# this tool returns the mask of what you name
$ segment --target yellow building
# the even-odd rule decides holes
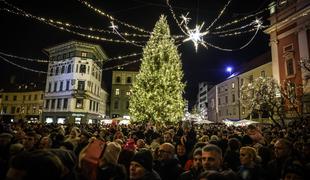
[[[251,117],[251,113],[250,109],[246,107],[242,107],[239,98],[241,86],[246,85],[261,76],[266,77],[272,77],[272,65],[271,60],[270,53],[265,53],[253,59],[243,67],[239,68],[239,72],[234,73],[224,81],[219,83],[213,87],[208,91],[208,119],[215,122],[220,122],[226,119],[233,119],[233,120],[249,118]]]
[[[110,115],[111,118],[129,116],[129,112],[128,107],[129,109],[129,104],[130,90],[132,86],[132,84],[135,80],[138,73],[137,71],[113,71],[112,76],[111,98]]]
[[[33,121],[37,121],[41,119],[43,104],[44,93],[43,90],[33,90],[33,91],[25,89],[19,88],[18,90],[12,91],[0,92],[0,118],[3,120],[17,120],[21,119]]]
[[[241,88],[241,86],[246,86],[250,83],[252,83],[256,79],[260,77],[272,77],[272,62],[268,62],[268,63],[262,65],[248,71],[243,73],[238,76],[239,80],[239,84]],[[241,119],[250,118],[252,118],[250,109],[247,107],[243,107],[241,104],[240,109]],[[270,57],[266,57],[270,59],[266,59],[271,61]]]

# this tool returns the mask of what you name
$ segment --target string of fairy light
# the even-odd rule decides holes
[[[46,71],[42,71],[31,68],[25,67],[27,66],[20,65],[9,60],[1,55],[0,54],[0,58],[4,61],[12,65],[27,71],[38,73],[47,74],[52,75],[50,76],[57,75],[55,71],[55,73],[51,73]],[[121,67],[127,66],[131,64],[137,63],[138,62],[142,60],[140,59],[136,59],[138,60],[135,60],[128,62],[113,66],[105,68],[99,69],[101,70],[93,71],[94,72],[99,72],[111,70],[115,69],[119,69]]]
[[[253,41],[259,30],[266,27],[262,23],[261,19],[257,18],[249,23],[238,27],[230,28],[234,25],[245,22],[251,18],[256,17],[264,12],[268,10],[268,8],[263,9],[255,13],[213,28],[213,27],[225,12],[225,11],[229,6],[232,0],[228,0],[228,1],[221,10],[216,18],[204,29],[204,22],[197,24],[192,28],[189,27],[190,22],[189,13],[180,16],[181,21],[177,17],[176,13],[174,12],[173,7],[170,3],[171,0],[166,0],[166,3],[171,13],[173,18],[181,31],[184,35],[171,35],[175,40],[175,42],[181,42],[175,45],[179,46],[188,41],[192,41],[197,52],[198,46],[201,45],[206,48],[209,46],[224,51],[230,51],[239,50],[245,48]],[[126,38],[148,38],[151,36],[151,32],[137,26],[129,24],[116,18],[91,4],[85,0],[76,0],[85,6],[98,14],[107,18],[110,20],[110,26],[106,29],[101,29],[93,27],[88,27],[63,21],[58,19],[47,18],[35,15],[25,11],[4,0],[0,0],[5,3],[9,8],[1,8],[0,10],[3,11],[20,16],[33,19],[58,29],[64,31],[86,38],[114,43],[127,43],[140,47],[144,47],[147,41],[140,40],[130,40]],[[229,37],[249,33],[251,32],[255,32],[253,36],[244,44],[238,48],[232,49],[221,47],[210,42],[206,42],[204,39],[205,36],[212,37]],[[0,52],[1,56],[5,56],[24,60],[40,62],[50,62],[52,61],[38,59],[26,58],[14,55],[10,55]],[[126,55],[109,58],[107,62],[110,60],[118,60],[141,55],[141,53],[134,53]],[[123,26],[132,30],[139,32],[140,34],[136,33],[122,32],[119,30],[119,26]],[[109,38],[92,34],[93,33],[101,33],[109,35],[116,35],[121,39]],[[77,30],[87,31],[88,33],[81,32]],[[128,65],[126,62],[124,65]],[[115,67],[121,66],[119,65]]]
[[[214,48],[224,51],[231,51],[240,50],[244,48],[250,44],[253,40],[257,34],[259,30],[265,27],[262,22],[260,18],[256,18],[255,20],[250,23],[236,28],[228,29],[220,31],[214,31],[212,28],[215,24],[222,16],[232,0],[229,0],[224,6],[218,15],[206,29],[203,30],[204,22],[195,25],[195,28],[190,28],[189,25],[191,18],[188,17],[189,13],[187,12],[184,16],[183,14],[179,17],[182,19],[181,22],[178,20],[177,16],[172,7],[169,0],[165,0],[168,6],[173,18],[181,31],[188,37],[182,42],[192,41],[195,47],[196,53],[198,49],[198,45],[202,45],[203,47],[207,48],[207,44]],[[218,37],[236,36],[237,35],[248,33],[255,31],[254,35],[243,45],[241,47],[233,49],[229,48],[224,48],[213,44],[204,40],[204,36],[211,35],[218,35]],[[258,12],[253,15],[249,15],[240,19],[239,19],[217,27],[214,29],[219,30],[228,27],[232,25],[240,23],[252,17],[262,13],[269,9],[265,9]],[[249,27],[252,29],[243,30]]]
[[[12,58],[19,59],[27,61],[29,61],[41,63],[47,63],[52,62],[52,60],[40,59],[30,58],[19,56],[14,55],[10,54],[0,51],[0,55],[1,55]],[[133,57],[138,56],[143,54],[141,53],[131,53],[133,54],[129,54],[121,56],[114,57],[106,59],[105,62],[109,62],[115,60],[119,60],[131,57]]]

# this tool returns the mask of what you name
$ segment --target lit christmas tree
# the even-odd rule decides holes
[[[139,74],[137,76],[136,80],[133,84],[132,93],[130,100],[130,104],[129,109],[134,122],[151,122],[154,124],[162,124],[178,122],[182,119],[184,111],[184,100],[182,96],[185,85],[182,81],[183,75],[181,63],[179,54],[173,40],[170,35],[170,31],[165,16],[161,16],[159,21],[157,22],[150,38],[146,46],[143,50],[143,58]]]

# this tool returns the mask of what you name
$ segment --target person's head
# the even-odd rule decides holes
[[[217,170],[221,169],[222,164],[223,160],[222,155],[222,151],[218,146],[211,144],[207,144],[209,145],[204,146],[202,150],[202,163],[205,170]]]
[[[88,132],[84,130],[84,131],[81,132],[80,138],[79,142],[82,143],[88,143],[88,141],[91,137],[91,134]]]
[[[245,166],[249,166],[256,162],[257,158],[257,154],[256,150],[253,147],[247,146],[243,147],[241,147],[240,152],[240,163]]]
[[[164,138],[164,143],[171,143],[173,140],[172,134],[168,131],[165,132],[163,138],[164,136],[163,140]]]
[[[137,143],[137,147],[138,149],[146,147],[145,146],[145,141],[142,139],[138,139],[136,145]]]
[[[201,168],[202,166],[202,150],[201,148],[197,148],[194,150],[193,157],[193,167],[197,169]]]
[[[239,149],[241,145],[241,142],[236,138],[231,138],[230,140],[229,138],[228,145],[230,149],[230,150],[235,151]]]
[[[292,147],[291,142],[286,139],[279,139],[275,142],[274,146],[274,150],[276,158],[284,158],[290,155],[291,153],[291,151]]]
[[[36,134],[32,132],[28,133],[27,134],[24,141],[23,142],[24,148],[27,150],[33,149],[35,145]]]
[[[18,154],[12,158],[9,169],[6,175],[7,179],[30,180],[36,179],[55,180],[59,180],[62,178],[64,171],[64,167],[60,159],[55,155],[48,151],[44,150],[39,150],[37,151],[28,152],[26,151]]]
[[[306,179],[306,172],[305,168],[300,161],[294,160],[296,161],[294,161],[287,163],[285,169],[284,167],[283,175],[282,175],[284,180],[302,180]]]
[[[39,143],[39,148],[42,149],[46,149],[51,148],[52,144],[52,140],[47,136],[43,137],[42,137]]]
[[[121,151],[121,147],[118,143],[114,142],[110,142],[107,144],[102,157],[101,160],[103,162],[106,164],[108,163],[111,164],[117,164],[119,156]]]
[[[177,144],[176,148],[176,152],[177,156],[181,157],[179,156],[185,156],[186,154],[186,149],[184,145],[180,143],[178,144]]]
[[[13,135],[12,135],[9,133],[1,133],[0,136],[0,147],[3,146],[1,147],[8,146],[10,144],[12,139],[13,139]]]
[[[70,132],[70,136],[71,138],[75,138],[79,136],[80,136],[81,132],[79,128],[77,127],[73,127]]]
[[[140,179],[148,172],[152,172],[153,164],[153,159],[151,151],[148,150],[144,148],[142,149],[136,153],[131,161],[130,165],[129,172],[130,179]]]
[[[175,154],[175,147],[170,143],[164,143],[160,145],[159,150],[159,155],[158,159],[161,160],[168,160],[173,158]]]

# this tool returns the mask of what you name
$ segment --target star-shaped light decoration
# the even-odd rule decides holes
[[[204,36],[209,33],[209,31],[201,32],[202,26],[203,28],[204,23],[200,24],[202,25],[196,25],[195,29],[190,29],[188,28],[187,34],[189,37],[182,41],[184,42],[188,41],[192,41],[194,44],[196,52],[197,52],[198,48],[199,43],[200,44],[204,46],[206,49],[207,47],[204,40],[203,41],[203,36]]]
[[[185,25],[189,24],[187,23],[192,19],[187,17],[189,13],[189,11],[184,17],[183,13],[180,17],[182,20],[180,24],[182,25],[184,23]]]
[[[260,19],[256,19],[253,23],[255,26],[253,27],[260,29],[262,27],[263,23],[261,19],[260,17]]]
[[[112,29],[114,33],[118,33],[117,28],[118,30],[118,26],[113,23],[115,22],[111,21],[111,26],[108,27]]]

